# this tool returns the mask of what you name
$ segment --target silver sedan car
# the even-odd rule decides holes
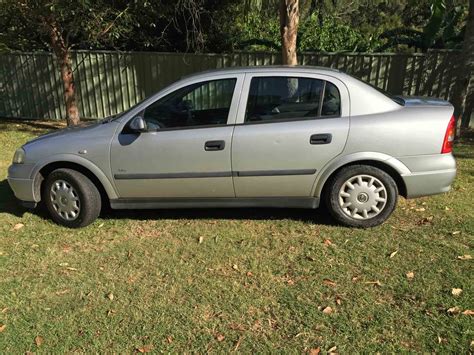
[[[182,79],[119,115],[91,124],[63,129],[32,140],[16,151],[9,172],[8,181],[16,196],[27,207],[35,207],[41,200],[55,222],[70,227],[82,227],[94,222],[105,204],[115,209],[226,207],[271,207],[316,208],[323,203],[340,224],[356,227],[371,227],[383,223],[394,210],[399,195],[409,198],[441,193],[449,190],[456,173],[455,161],[451,152],[455,130],[452,104],[440,99],[392,97],[353,77],[336,70],[313,67],[283,67],[232,68],[201,73]]]

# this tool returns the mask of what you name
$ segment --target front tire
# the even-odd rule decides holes
[[[329,186],[326,198],[326,204],[331,214],[340,224],[352,227],[366,228],[379,225],[386,221],[396,207],[398,196],[398,191],[397,186],[393,178],[381,169],[372,166],[364,165],[352,165],[342,168],[329,182]]]
[[[84,227],[92,223],[99,215],[101,208],[101,197],[97,188],[88,177],[77,171],[70,169],[62,168],[53,171],[48,175],[43,186],[42,198],[51,217],[58,224],[71,228],[77,228]]]

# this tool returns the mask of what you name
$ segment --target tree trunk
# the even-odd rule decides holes
[[[63,82],[64,95],[66,110],[66,115],[67,125],[71,126],[79,124],[80,120],[78,107],[77,105],[74,78],[72,68],[72,63],[70,55],[70,51],[61,33],[53,22],[50,26],[51,45],[60,66],[61,77]]]
[[[298,25],[299,21],[299,0],[280,0],[279,14],[280,18],[280,29],[282,49],[282,64],[289,65],[297,65],[297,60],[296,49]]]
[[[463,46],[461,54],[457,78],[455,85],[452,102],[455,108],[455,118],[456,116],[458,130],[457,131],[458,137],[462,132],[462,131],[469,128],[470,117],[470,113],[468,108],[472,107],[472,103],[468,102],[474,98],[470,90],[473,90],[474,83],[472,78],[471,78],[474,73],[474,0],[470,0],[468,17],[466,23]]]

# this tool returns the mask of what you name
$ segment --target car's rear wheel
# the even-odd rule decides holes
[[[52,171],[47,177],[43,186],[42,198],[52,219],[59,224],[72,228],[77,228],[86,226],[93,222],[99,215],[101,208],[101,197],[97,188],[88,177],[75,170],[62,168]]]
[[[329,210],[333,217],[340,223],[347,226],[364,228],[376,226],[382,224],[391,214],[395,208],[398,197],[398,191],[396,183],[392,177],[381,169],[372,166],[362,165],[352,165],[341,169],[330,181],[326,197],[326,203]]]

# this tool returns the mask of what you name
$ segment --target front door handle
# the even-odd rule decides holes
[[[225,141],[221,140],[217,140],[215,141],[207,141],[205,144],[205,151],[214,151],[223,150],[225,147]]]
[[[326,133],[322,134],[315,134],[311,135],[310,140],[310,144],[314,145],[327,144],[331,143],[332,139],[332,134]]]

